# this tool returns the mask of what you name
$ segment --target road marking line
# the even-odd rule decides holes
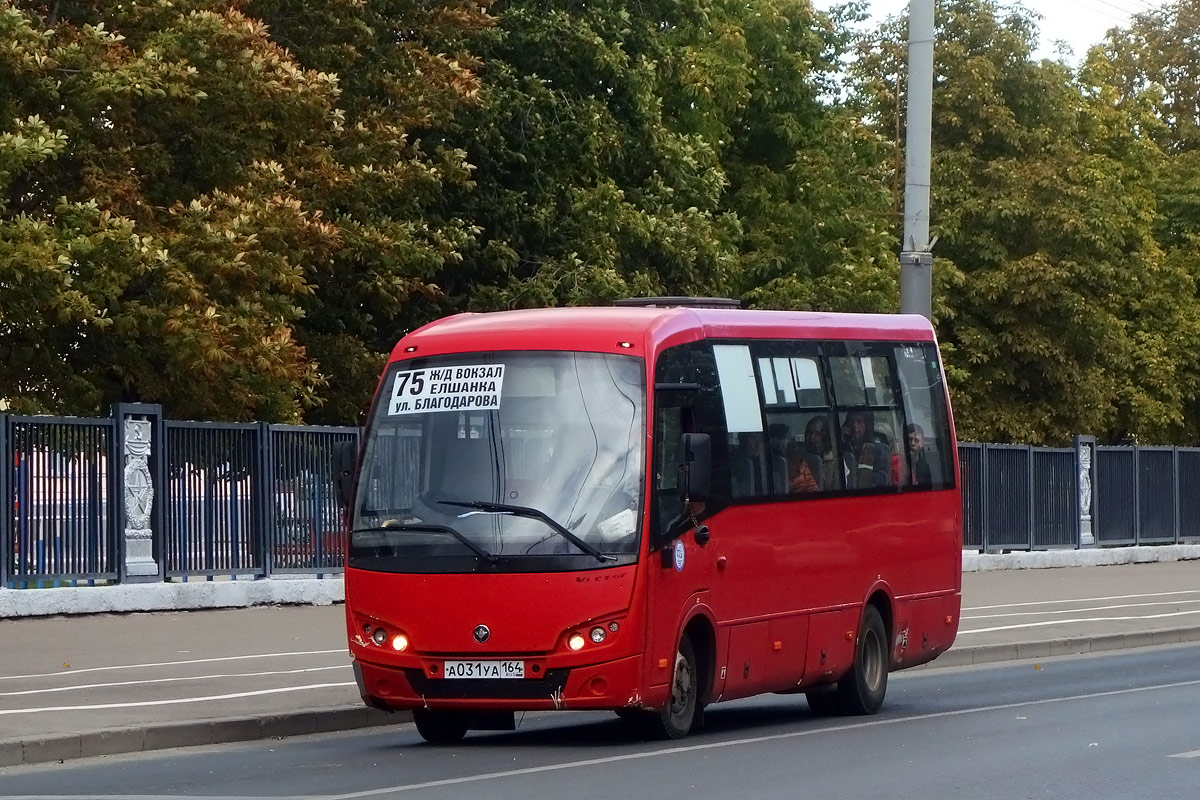
[[[1200,614],[1200,609],[1196,610],[1148,615],[1082,618],[1043,621],[968,630],[958,630],[958,636],[974,634],[1005,631],[1019,629],[1078,623],[1133,621],[1167,618]]]
[[[1079,608],[1013,612],[997,614],[990,614],[972,615],[963,614],[960,619],[983,619],[1043,615],[1079,613],[1127,608],[1146,608],[1156,606],[1190,604],[1200,603],[1200,597],[1193,599],[1182,599],[1154,602],[1120,604]]]
[[[1086,598],[1066,598],[1058,600],[1031,601],[1019,603],[1011,603],[964,608],[963,610],[977,611],[1007,608],[1016,608],[1045,605],[1069,603],[1090,602],[1104,602],[1116,600],[1135,599],[1150,597],[1169,597],[1179,595],[1200,594],[1200,590],[1178,590],[1178,591],[1123,595]]]
[[[94,672],[209,663],[244,660],[312,655],[339,654],[347,654],[347,648],[338,649],[271,653],[184,660],[121,665],[65,670],[59,672],[21,675],[0,675],[0,681],[50,677],[59,677]]]
[[[1188,751],[1190,752],[1179,753],[1168,756],[1168,757],[1173,758],[1182,758],[1187,759],[1196,758],[1200,758],[1200,750]]]
[[[330,666],[296,669],[243,673],[214,674],[199,676],[187,676],[153,679],[88,684],[7,692],[0,692],[0,697],[9,697],[62,692],[101,688],[215,679],[258,677],[296,674],[332,670],[351,670],[349,665]]]
[[[1200,685],[1199,679],[1166,684],[1083,694],[1065,697],[1026,701],[918,715],[909,717],[870,720],[861,722],[718,742],[679,746],[627,754],[467,776],[362,791],[330,796],[314,796],[303,800],[353,800],[416,790],[528,775],[540,773],[674,755],[811,736],[827,733],[835,733],[909,722],[915,722],[994,711],[1002,711],[1032,706],[1103,698],[1166,689],[1184,688]]]
[[[317,689],[357,686],[355,682],[324,683],[217,695],[186,698],[175,698],[163,700],[117,703],[20,709],[0,709],[0,716],[10,715],[64,711],[83,711],[157,706],[194,703],[287,693]]]

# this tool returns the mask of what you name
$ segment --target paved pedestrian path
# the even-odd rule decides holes
[[[392,723],[404,718],[362,708],[354,683],[344,639],[343,605],[269,606],[236,609],[20,618],[0,622],[0,766],[180,746],[262,738]],[[983,570],[963,573],[963,618],[956,645],[929,668],[1200,640],[1200,561],[1046,569]]]

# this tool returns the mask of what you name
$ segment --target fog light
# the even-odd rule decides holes
[[[571,636],[568,642],[568,647],[573,651],[577,651],[583,648],[585,644],[585,640],[583,636],[576,634]]]
[[[387,636],[386,631],[382,628],[376,628],[372,635],[372,640],[378,645],[382,645],[385,643]]]
[[[407,637],[402,634],[398,634],[392,638],[392,648],[397,651],[403,651],[407,649],[409,643]]]
[[[593,642],[597,644],[603,642],[606,636],[606,633],[604,629],[600,627],[595,627],[590,632],[590,637]]]

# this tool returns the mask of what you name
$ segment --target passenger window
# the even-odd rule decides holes
[[[721,389],[726,421],[726,429],[731,433],[761,433],[763,429],[761,411],[758,404],[754,373],[748,345],[714,345],[713,350]]]
[[[826,388],[825,374],[819,358],[817,345],[812,342],[764,342],[754,346],[761,398],[766,422],[766,436],[763,446],[767,459],[767,471],[771,475],[770,494],[794,496],[840,489],[842,484]]]
[[[831,344],[832,355],[829,360],[839,424],[838,436],[841,448],[843,477],[847,489],[876,489],[903,485],[906,479],[906,462],[903,455],[904,415],[899,393],[900,389],[892,364],[891,348],[859,342]]]
[[[943,381],[936,348],[932,344],[895,347],[895,358],[904,399],[904,410],[908,421],[905,430],[905,489],[934,488],[950,488],[954,486],[952,445]]]
[[[768,409],[780,406],[810,406],[823,407],[826,403],[818,362],[815,358],[759,358],[758,362],[764,407]]]

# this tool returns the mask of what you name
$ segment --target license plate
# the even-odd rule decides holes
[[[519,660],[505,660],[501,661],[493,660],[449,660],[444,662],[443,677],[449,679],[517,679],[525,677],[524,662]]]

